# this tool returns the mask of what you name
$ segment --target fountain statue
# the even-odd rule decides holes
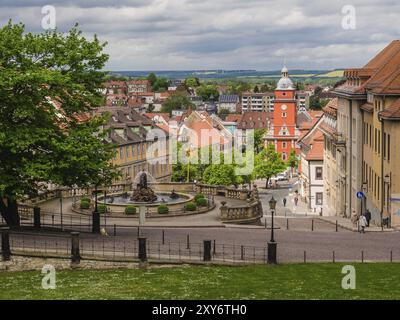
[[[136,189],[134,189],[131,197],[130,198],[131,201],[142,202],[153,202],[157,200],[157,196],[152,189],[148,187],[147,180],[147,176],[146,172],[143,171],[140,175],[140,179]]]
[[[169,197],[172,199],[176,199],[180,197],[179,196],[175,191],[174,189],[173,189]]]

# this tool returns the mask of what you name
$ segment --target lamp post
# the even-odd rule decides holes
[[[274,235],[274,215],[277,201],[272,197],[269,202],[269,206],[271,211],[271,237],[269,242],[268,243],[268,256],[267,263],[270,264],[277,264],[277,243],[275,242]]]
[[[382,215],[383,215],[383,211],[384,205],[386,202],[386,206],[388,215],[388,220],[387,227],[390,227],[389,223],[390,221],[390,215],[389,211],[390,211],[389,205],[390,201],[390,194],[389,196],[390,189],[391,179],[390,175],[386,174],[384,178],[384,189],[382,193]],[[382,231],[383,229],[383,224],[382,226]],[[383,221],[383,216],[382,218]],[[386,195],[386,199],[385,197]]]
[[[364,214],[366,210],[366,198],[367,186],[367,182],[364,181],[362,184],[362,191],[364,195],[364,196],[361,203],[361,214]]]
[[[60,208],[60,218],[61,226],[61,230],[63,230],[63,203],[62,190],[59,190],[59,194]]]
[[[94,210],[92,214],[92,233],[100,233],[100,215],[98,211],[97,198],[97,185],[96,183],[94,192],[95,202],[95,206]]]

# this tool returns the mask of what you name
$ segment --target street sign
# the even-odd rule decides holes
[[[358,199],[363,199],[365,196],[363,192],[357,192],[357,194],[356,195]]]

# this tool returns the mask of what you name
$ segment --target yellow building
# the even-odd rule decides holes
[[[393,226],[400,226],[400,41],[396,40],[390,44],[362,68],[358,69],[349,69],[345,71],[346,82],[335,90],[340,100],[347,100],[352,105],[357,106],[360,117],[349,123],[351,134],[347,143],[352,143],[355,150],[362,150],[351,166],[346,168],[346,175],[349,176],[349,170],[360,173],[357,185],[359,191],[363,191],[366,196],[363,200],[357,199],[355,191],[349,194],[353,200],[362,205],[359,213],[371,210],[373,220],[379,225],[387,223]],[[342,106],[339,102],[339,111]]]
[[[97,111],[100,114],[107,112],[111,114],[110,120],[105,129],[111,128],[111,131],[106,141],[108,143],[112,143],[116,145],[116,150],[113,162],[119,169],[121,173],[121,182],[128,184],[134,183],[137,179],[139,173],[144,171],[157,182],[170,182],[172,173],[172,166],[168,143],[169,139],[167,132],[153,125],[152,121],[138,113],[132,108],[125,107],[101,108]],[[157,148],[157,144],[162,144],[163,148]]]

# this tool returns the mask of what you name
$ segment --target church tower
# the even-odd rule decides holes
[[[298,138],[296,127],[296,118],[297,112],[296,103],[295,88],[293,83],[289,76],[288,70],[285,65],[281,71],[281,77],[277,85],[275,92],[274,108],[273,129],[274,142],[276,151],[282,154],[282,159],[286,161],[287,160],[292,149],[296,149],[296,142]],[[299,153],[297,149],[296,154]]]

